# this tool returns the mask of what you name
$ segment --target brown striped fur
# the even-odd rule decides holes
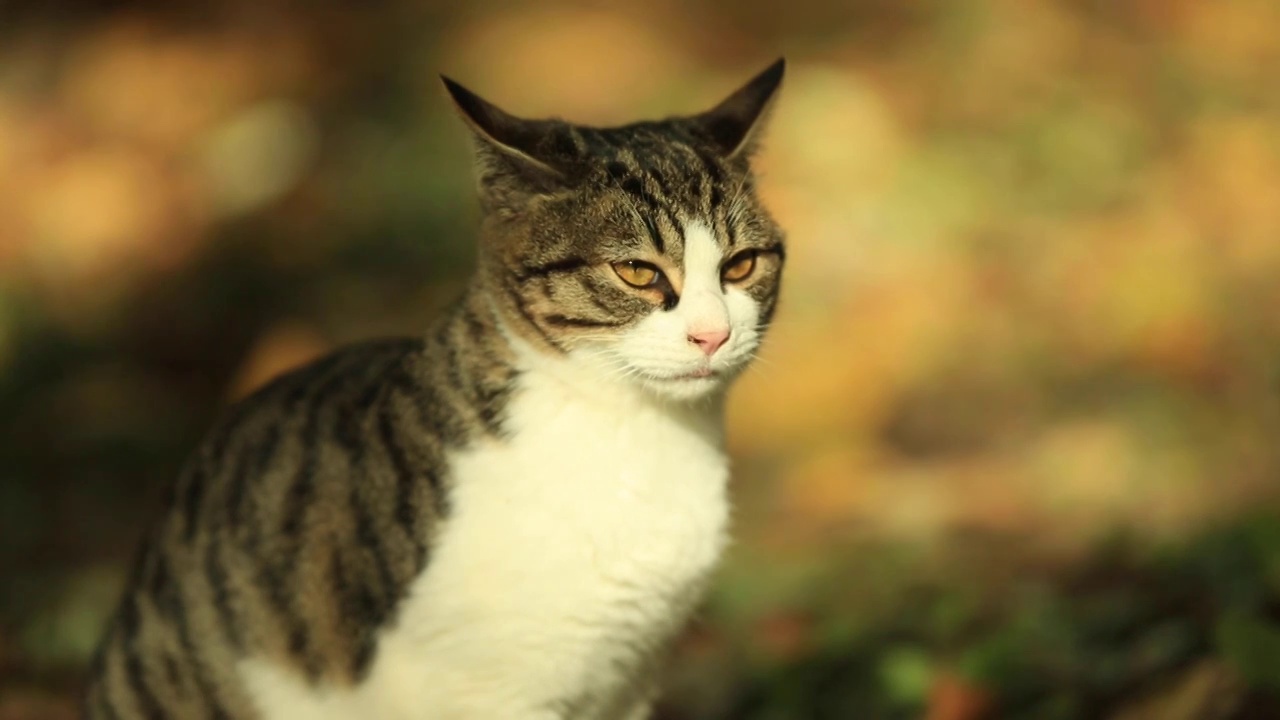
[[[480,266],[467,292],[424,337],[356,345],[277,379],[232,409],[195,453],[171,490],[167,512],[148,533],[122,603],[99,648],[84,698],[88,717],[103,720],[176,718],[239,720],[257,717],[233,669],[246,656],[266,657],[299,670],[316,686],[358,684],[376,657],[378,631],[392,623],[409,582],[430,566],[433,536],[450,518],[450,475],[445,452],[483,438],[503,439],[503,411],[518,375],[504,327],[553,354],[574,346],[575,338],[614,332],[679,303],[683,225],[696,219],[706,222],[733,252],[755,250],[763,267],[746,290],[761,304],[764,325],[775,307],[783,256],[782,235],[756,198],[748,158],[757,141],[757,128],[782,74],[780,62],[707,114],[611,128],[589,128],[555,120],[518,120],[446,79],[446,86],[476,136],[482,216]],[[640,257],[670,269],[661,288],[639,291],[619,281],[609,264]]]

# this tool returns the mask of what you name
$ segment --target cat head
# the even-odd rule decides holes
[[[742,371],[757,349],[777,302],[784,256],[783,235],[757,197],[750,161],[785,70],[781,59],[711,109],[699,114],[604,128],[514,117],[446,77],[445,86],[475,138],[478,182],[483,216],[479,275],[509,330],[541,351],[667,398],[690,399],[713,393]]]

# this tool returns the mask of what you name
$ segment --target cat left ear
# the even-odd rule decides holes
[[[724,158],[747,157],[756,149],[763,127],[766,123],[785,72],[785,58],[780,58],[771,65],[712,109],[690,119],[717,147]]]
[[[543,172],[553,176],[558,174],[554,168],[536,156],[538,146],[545,133],[544,122],[519,118],[504,111],[446,76],[440,75],[441,79],[458,112],[482,146],[525,168]]]

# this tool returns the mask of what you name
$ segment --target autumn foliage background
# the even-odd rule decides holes
[[[988,0],[578,3],[572,2],[140,2],[10,0],[0,5],[0,719],[70,717],[76,679],[119,590],[126,562],[163,489],[220,407],[273,375],[347,340],[422,331],[468,273],[476,215],[466,134],[441,94],[436,74],[445,71],[514,113],[605,124],[703,109],[782,53],[790,69],[759,163],[764,193],[790,238],[784,304],[759,363],[733,395],[730,438],[736,467],[737,541],[705,612],[673,660],[664,718],[1080,718],[1280,717],[1280,170],[1280,4],[1266,0]]]

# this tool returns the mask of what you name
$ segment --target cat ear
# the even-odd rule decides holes
[[[780,58],[712,109],[690,119],[704,136],[710,140],[725,158],[747,157],[756,149],[762,129],[766,122],[785,72],[785,58]]]
[[[445,88],[462,118],[478,141],[478,152],[482,161],[511,165],[513,169],[550,179],[559,175],[558,171],[545,161],[538,158],[538,148],[546,133],[546,122],[523,119],[507,113],[446,76],[440,75]]]

